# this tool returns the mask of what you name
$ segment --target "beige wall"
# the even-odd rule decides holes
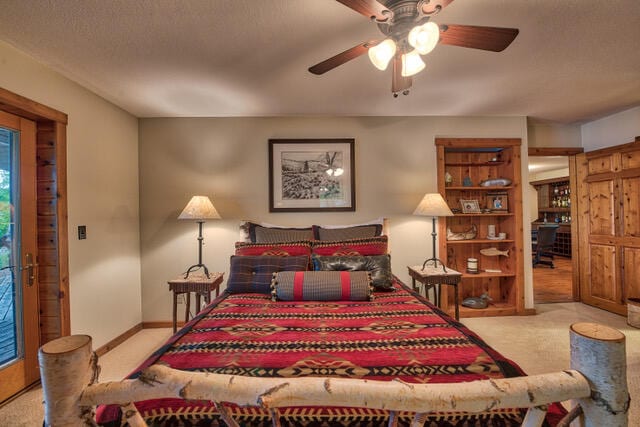
[[[420,263],[431,255],[431,219],[410,215],[425,193],[436,191],[436,153],[434,142],[435,136],[484,137],[519,137],[526,145],[526,122],[524,118],[461,118],[439,117],[408,118],[392,117],[359,117],[355,118],[202,118],[140,119],[140,188],[143,314],[143,321],[169,320],[171,316],[171,298],[166,282],[197,261],[197,224],[176,220],[177,216],[193,194],[209,195],[223,219],[205,223],[204,261],[210,270],[228,272],[229,259],[238,236],[238,223],[242,218],[284,225],[308,225],[313,223],[342,224],[369,220],[382,216],[390,218],[392,263],[394,272],[407,282],[406,266]],[[269,138],[327,138],[352,137],[356,140],[356,176],[357,210],[352,213],[311,213],[293,214],[268,212],[268,165],[267,154]]]
[[[591,122],[584,124],[581,129],[582,135],[582,144],[586,152],[602,148],[614,146],[631,142],[640,135],[640,107],[637,107]]]
[[[0,41],[0,86],[11,91],[68,114],[69,122],[67,130],[68,150],[68,191],[71,322],[72,333],[85,333],[93,336],[95,347],[102,345],[141,321],[140,263],[139,248],[138,139],[138,122],[136,118],[4,43]],[[88,240],[78,241],[77,235],[77,225],[87,225]]]
[[[567,125],[551,123],[538,123],[529,119],[528,124],[528,143],[529,147],[581,147],[581,129],[579,125]]]

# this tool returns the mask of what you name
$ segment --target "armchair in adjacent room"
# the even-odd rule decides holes
[[[538,226],[536,239],[532,240],[533,250],[533,268],[540,264],[549,266],[550,268],[554,268],[553,260],[553,256],[551,253],[556,237],[556,233],[559,227],[557,224],[547,224]],[[543,260],[542,257],[549,258],[548,260]]]

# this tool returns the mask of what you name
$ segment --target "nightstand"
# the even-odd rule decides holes
[[[209,273],[209,277],[203,274],[201,275],[193,274],[186,278],[182,276],[172,280],[168,281],[170,291],[173,291],[173,332],[175,333],[177,329],[177,303],[179,294],[186,294],[185,309],[185,322],[189,322],[190,305],[191,293],[195,293],[197,312],[200,311],[201,297],[204,297],[204,301],[208,304],[211,300],[211,292],[215,291],[217,297],[219,294],[219,289],[220,285],[223,281],[223,273],[214,273]]]
[[[459,321],[459,305],[458,286],[462,277],[462,273],[447,267],[445,272],[441,265],[437,267],[428,264],[424,269],[420,266],[408,266],[408,272],[412,280],[412,287],[416,291],[416,281],[425,285],[425,297],[428,297],[428,290],[433,288],[435,296],[434,302],[437,307],[441,307],[440,294],[440,286],[445,285],[454,286],[455,315],[455,319]]]

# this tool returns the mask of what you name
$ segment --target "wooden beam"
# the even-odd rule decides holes
[[[528,156],[569,156],[579,154],[585,151],[582,147],[528,147]]]
[[[64,124],[68,124],[68,118],[66,114],[42,104],[2,88],[0,88],[0,109],[35,121],[44,120],[50,120]]]

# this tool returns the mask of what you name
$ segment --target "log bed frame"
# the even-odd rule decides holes
[[[314,377],[294,378],[262,378],[180,371],[161,365],[150,365],[137,379],[97,383],[99,369],[97,357],[91,348],[91,336],[75,335],[60,338],[41,346],[39,354],[45,409],[45,426],[95,425],[94,409],[97,404],[118,404],[122,406],[123,420],[134,427],[147,425],[132,402],[160,398],[180,398],[188,400],[207,400],[215,402],[223,420],[231,427],[240,427],[220,403],[225,402],[248,406],[260,406],[272,412],[273,426],[279,426],[276,408],[290,406],[344,406],[391,410],[389,426],[397,426],[397,411],[416,412],[412,427],[422,426],[427,415],[433,412],[479,412],[489,409],[512,408],[529,408],[522,425],[529,427],[542,425],[548,404],[574,399],[574,407],[559,425],[566,426],[574,419],[580,417],[584,426],[627,426],[630,400],[626,378],[625,337],[619,330],[592,323],[577,323],[570,326],[571,370],[516,378],[475,381],[460,387],[460,383],[446,384],[412,384],[407,382]]]

